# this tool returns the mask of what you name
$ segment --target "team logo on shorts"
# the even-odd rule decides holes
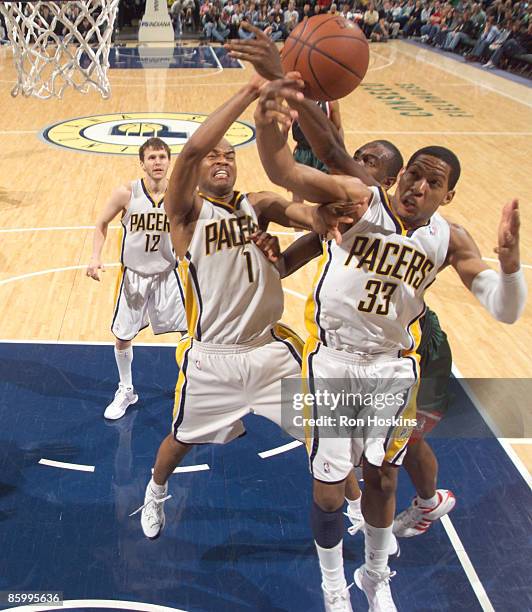
[[[42,131],[41,136],[48,143],[71,150],[102,154],[127,155],[138,155],[138,150],[141,144],[151,137],[161,137],[170,147],[172,154],[179,153],[188,139],[209,115],[186,113],[145,113],[118,113],[74,118],[49,126]],[[255,129],[247,123],[236,121],[231,126],[225,136],[233,146],[238,147],[255,141]]]

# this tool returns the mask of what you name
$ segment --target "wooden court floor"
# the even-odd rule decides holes
[[[69,91],[62,101],[42,101],[10,97],[14,73],[10,50],[0,48],[0,209],[1,213],[0,294],[3,315],[0,324],[0,339],[14,341],[111,342],[110,326],[118,258],[118,220],[110,231],[103,259],[109,264],[102,283],[91,281],[84,274],[91,251],[93,222],[114,187],[139,175],[136,157],[92,154],[54,147],[40,138],[41,131],[48,126],[72,118],[115,113],[154,112],[209,113],[245,83],[252,70],[191,69],[111,70],[112,98],[104,102],[95,92],[85,96]],[[532,89],[408,44],[400,41],[372,46],[370,67],[363,85],[340,103],[347,147],[351,150],[372,139],[386,138],[398,146],[406,158],[419,147],[439,143],[457,152],[463,166],[455,200],[443,211],[444,217],[467,226],[488,261],[497,266],[494,253],[500,209],[510,197],[521,199],[521,255],[528,284],[532,285],[532,110]],[[532,464],[531,380],[532,310],[529,304],[520,322],[508,327],[493,320],[461,285],[456,274],[450,269],[442,273],[427,295],[427,303],[437,312],[451,342],[457,374],[472,379],[469,384],[496,427],[531,470]],[[285,282],[286,294],[285,321],[303,334],[303,300],[309,289],[315,266],[311,263]],[[248,191],[272,188],[261,167],[253,143],[238,150],[239,190]],[[139,335],[138,342],[176,342],[176,336],[154,337],[148,329]],[[287,233],[279,234],[284,246],[292,240],[291,231],[273,228]],[[241,118],[252,123],[252,107]]]

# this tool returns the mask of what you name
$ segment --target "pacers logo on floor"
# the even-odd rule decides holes
[[[170,147],[173,154],[179,153],[188,139],[206,119],[208,115],[187,113],[118,113],[112,114],[82,117],[68,120],[45,128],[41,136],[48,142],[64,148],[101,154],[138,155],[138,147],[150,137],[158,137],[164,139]],[[238,147],[254,141],[256,132],[253,127],[238,120],[231,125],[226,137],[233,146]]]

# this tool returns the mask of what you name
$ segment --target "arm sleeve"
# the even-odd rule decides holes
[[[471,290],[474,295],[493,317],[499,321],[510,324],[516,322],[522,314],[525,307],[527,295],[527,286],[521,269],[511,274],[498,273],[491,269],[480,272],[473,280]]]

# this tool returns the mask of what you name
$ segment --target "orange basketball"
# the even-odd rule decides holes
[[[282,52],[282,64],[285,72],[298,71],[306,84],[305,95],[311,99],[323,101],[340,99],[354,90],[364,78],[369,64],[369,46],[364,34],[357,25],[337,15],[324,14],[312,17],[298,24],[287,39]]]

